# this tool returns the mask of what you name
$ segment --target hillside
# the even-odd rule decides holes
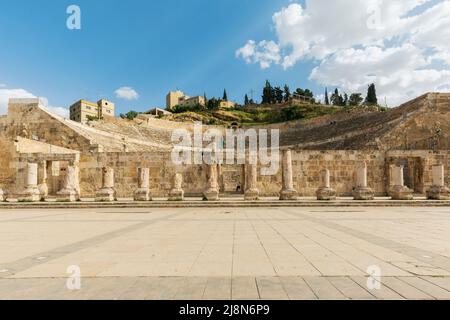
[[[229,126],[234,125],[247,126],[256,125],[281,123],[296,120],[307,120],[343,112],[376,112],[381,110],[376,107],[366,108],[368,107],[343,107],[315,104],[304,104],[286,105],[287,104],[275,105],[262,105],[245,107],[233,109],[205,110],[198,109],[177,113],[164,117],[165,119],[180,122],[187,122],[200,121],[204,124]]]

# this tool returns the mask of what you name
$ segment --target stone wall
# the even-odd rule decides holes
[[[81,151],[89,151],[91,147],[90,140],[82,136],[68,127],[62,124],[60,120],[40,108],[39,102],[35,99],[25,99],[27,100],[18,99],[16,104],[14,99],[9,103],[7,120],[0,122],[0,135],[6,138],[13,139],[18,136],[43,142],[49,143],[53,145]]]
[[[95,195],[95,191],[101,187],[102,179],[101,171],[102,167],[107,166],[112,167],[115,172],[115,187],[118,197],[132,197],[138,185],[138,168],[150,168],[150,188],[153,196],[159,197],[167,195],[171,188],[174,173],[183,173],[183,187],[187,195],[201,195],[204,190],[206,179],[206,171],[204,167],[200,165],[188,166],[177,166],[172,163],[170,157],[170,153],[160,152],[124,153],[126,152],[114,152],[112,153],[104,153],[82,154],[80,161],[80,181],[82,197],[91,197]]]
[[[421,165],[419,172],[422,176],[422,184],[415,192],[423,194],[432,183],[432,165],[439,163],[445,164],[446,183],[450,186],[450,151],[433,152],[429,151],[361,151],[356,150],[334,151],[313,151],[297,150],[292,152],[292,158],[294,181],[294,186],[298,191],[300,196],[314,196],[319,185],[320,171],[326,168],[330,170],[331,185],[340,196],[350,196],[355,185],[357,165],[362,162],[366,162],[368,171],[368,184],[378,196],[386,195],[389,185],[389,164],[402,164],[405,159],[412,169],[411,160]],[[179,166],[173,165],[170,158],[170,153],[120,153],[105,153],[85,154],[81,155],[80,168],[81,189],[83,197],[93,197],[96,190],[100,188],[102,179],[101,170],[102,166],[109,166],[115,169],[115,186],[118,196],[128,198],[132,196],[138,185],[138,167],[150,168],[150,188],[154,197],[166,197],[171,187],[171,183],[174,173],[183,173],[183,187],[187,195],[200,196],[204,190],[207,179],[206,169],[203,165]],[[221,169],[223,181],[218,180],[222,190],[229,194],[235,192],[238,185],[244,190],[245,172],[242,165],[223,165]],[[281,167],[277,174],[272,176],[258,176],[258,186],[262,196],[278,196],[282,186]]]

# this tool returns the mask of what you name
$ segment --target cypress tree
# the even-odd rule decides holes
[[[227,92],[225,88],[224,91],[222,100],[224,101],[228,101]]]
[[[284,87],[284,101],[287,101],[285,102],[289,101],[290,97],[291,99],[291,94],[290,89],[286,84]]]
[[[365,103],[368,105],[378,105],[378,101],[376,93],[376,88],[374,83],[373,82],[370,86],[369,84],[366,100],[365,98]]]
[[[325,92],[325,105],[330,105],[330,103],[327,89],[326,87]]]

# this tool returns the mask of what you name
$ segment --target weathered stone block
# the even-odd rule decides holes
[[[168,200],[171,201],[183,201],[184,199],[184,191],[180,189],[181,190],[174,189],[170,191],[169,194]]]
[[[74,190],[67,189],[63,189],[57,193],[57,201],[60,202],[74,202],[78,200],[77,192]]]
[[[298,199],[298,192],[295,190],[293,189],[289,189],[291,190],[282,190],[280,193],[280,200],[285,201],[294,201]]]
[[[450,200],[450,189],[444,186],[433,186],[428,189],[427,192],[427,198],[430,200]]]
[[[413,190],[409,189],[408,187],[404,186],[396,185],[398,186],[393,186],[390,191],[390,194],[392,198],[392,200],[412,200],[414,199],[413,194]]]
[[[114,190],[110,188],[104,188],[97,191],[95,200],[98,202],[110,202],[115,201]]]
[[[259,200],[259,190],[257,189],[247,189],[246,191],[245,189],[244,199],[247,201],[254,201]]]
[[[37,186],[33,186],[35,187],[28,187],[23,191],[19,194],[17,198],[19,202],[36,202],[41,200],[41,195]]]
[[[148,188],[140,188],[136,190],[134,194],[134,201],[151,201],[152,199],[150,192]]]
[[[374,200],[374,190],[368,187],[359,187],[354,190],[353,193],[354,200]]]
[[[316,192],[317,198],[317,200],[324,201],[336,200],[336,191],[334,190],[335,189],[323,187],[325,188],[321,188]]]
[[[204,194],[204,198],[208,201],[218,201],[219,199],[219,193],[217,189],[211,189],[204,191],[203,196]]]

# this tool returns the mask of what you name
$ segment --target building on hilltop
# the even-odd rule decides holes
[[[106,116],[114,117],[115,113],[115,105],[114,103],[104,99],[101,99],[96,103],[84,100],[80,100],[73,104],[70,108],[70,120],[78,122],[84,122],[88,121],[88,118],[96,118],[101,119]]]
[[[219,103],[219,107],[222,108],[227,109],[231,109],[236,107],[236,103],[231,101],[227,101],[221,100]]]
[[[168,110],[172,110],[175,106],[179,105],[180,106],[193,106],[198,105],[205,106],[206,104],[205,98],[202,96],[197,96],[191,97],[186,95],[181,91],[177,91],[175,92],[169,92],[166,97],[166,109]]]
[[[179,90],[174,92],[169,92],[166,97],[166,108],[167,110],[171,110],[171,109],[179,104],[180,99],[185,97],[185,94]]]

